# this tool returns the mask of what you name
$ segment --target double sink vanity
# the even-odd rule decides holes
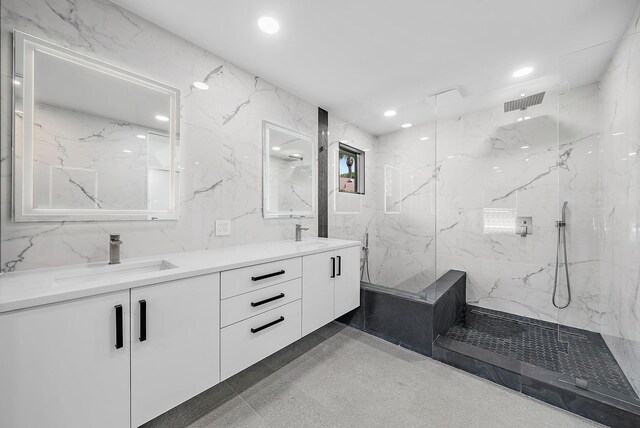
[[[302,242],[277,242],[167,255],[160,257],[130,260],[114,265],[104,263],[3,274],[0,286],[0,360],[4,362],[0,368],[0,413],[9,426],[72,426],[137,427],[248,367],[338,317],[359,306],[359,269],[360,251],[359,242],[320,238]]]
[[[10,427],[137,427],[193,397],[359,306],[359,242],[325,239],[300,242],[278,242],[181,253],[119,261],[119,235],[110,236],[110,262],[0,274],[0,425]],[[203,193],[187,180],[179,183],[192,166],[180,165],[181,152],[192,150],[191,141],[180,134],[180,89],[31,35],[15,30],[13,34],[12,197],[11,213],[15,228],[36,223],[59,222],[73,231],[73,222],[188,221],[180,218],[181,192]],[[263,219],[309,218],[317,216],[317,147],[312,137],[263,119]],[[216,219],[215,235],[231,235],[231,219]],[[211,216],[207,204],[200,206],[203,216]],[[296,226],[297,241],[304,228]],[[283,228],[283,222],[274,222],[272,227]]]

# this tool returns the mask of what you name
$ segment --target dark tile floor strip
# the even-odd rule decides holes
[[[521,361],[574,378],[583,378],[591,384],[621,394],[638,398],[601,336],[596,333],[574,329],[561,329],[560,337],[552,324],[529,322],[524,319],[505,317],[490,312],[469,307],[467,311],[466,320],[457,324],[446,333],[446,337],[462,342],[514,359]]]

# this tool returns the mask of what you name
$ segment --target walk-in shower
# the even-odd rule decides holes
[[[427,293],[438,290],[437,279],[450,269],[466,272],[466,319],[440,337],[457,343],[455,352],[458,357],[470,347],[483,350],[468,355],[498,355],[514,366],[545,370],[545,379],[633,407],[640,413],[640,299],[636,299],[640,256],[640,162],[638,144],[640,118],[640,80],[640,35],[634,34],[549,61],[558,67],[546,80],[508,86],[501,91],[451,104],[426,99],[397,108],[398,130],[374,136],[360,129],[385,118],[380,115],[346,122],[330,117],[330,159],[338,159],[331,154],[341,141],[366,152],[366,194],[356,195],[337,192],[336,174],[329,174],[329,236],[363,241],[361,281],[401,294],[429,301]],[[571,71],[592,66],[592,73],[573,80]],[[531,218],[526,235],[520,231],[518,218]]]
[[[566,231],[566,212],[568,201],[564,201],[561,213],[561,220],[556,221],[557,235],[556,258],[555,262],[554,283],[552,302],[556,308],[561,309],[568,307],[571,302],[571,289],[569,275],[567,250]],[[556,300],[558,283],[558,273],[560,262],[560,253],[562,252],[564,256],[564,268],[567,291],[567,297],[565,305],[559,305]]]

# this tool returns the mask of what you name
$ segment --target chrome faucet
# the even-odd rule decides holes
[[[299,242],[302,240],[302,236],[301,231],[307,231],[310,229],[308,228],[302,228],[301,224],[296,224],[295,237],[295,241]]]
[[[110,234],[109,260],[109,264],[120,264],[120,246],[122,245],[122,241],[120,239],[120,234]]]

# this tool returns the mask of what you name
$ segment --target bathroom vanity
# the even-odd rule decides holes
[[[359,306],[359,242],[330,239],[316,239],[303,242],[279,242],[169,255],[125,261],[119,265],[94,264],[7,274],[0,276],[0,380],[0,413],[9,426],[73,426],[136,427],[226,379],[338,317]]]

